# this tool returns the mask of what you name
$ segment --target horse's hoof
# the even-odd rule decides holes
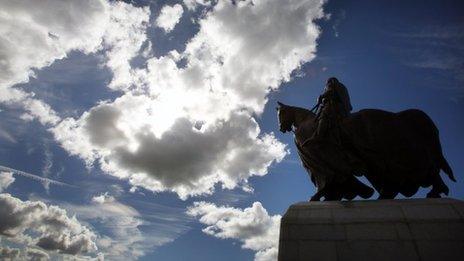
[[[380,200],[384,200],[393,199],[395,198],[390,195],[382,195],[382,194],[376,199]]]
[[[429,198],[441,198],[440,194],[435,192],[430,192],[428,193],[427,193],[426,197]]]
[[[370,188],[367,188],[359,194],[363,199],[367,199],[371,197],[372,197],[372,196],[374,193],[375,192],[374,189]]]
[[[349,194],[347,195],[346,195],[343,197],[349,201],[353,200],[356,196],[355,194]]]
[[[358,195],[360,194],[356,191],[351,191],[353,190],[346,192],[344,193],[342,198],[344,198],[348,200],[352,200],[353,199]]]
[[[379,190],[379,195],[378,199],[393,199],[397,196],[398,192],[394,192],[387,190],[381,190],[380,192]]]
[[[446,185],[443,190],[443,193],[447,196],[449,196],[449,189]]]

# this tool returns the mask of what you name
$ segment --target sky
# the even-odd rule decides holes
[[[347,86],[354,109],[375,108],[396,112],[411,108],[421,109],[431,117],[439,129],[443,151],[457,178],[456,184],[443,176],[453,198],[464,199],[463,171],[464,121],[464,22],[462,1],[366,1],[274,0],[215,1],[203,0],[164,1],[55,0],[43,1],[21,0],[16,1],[0,0],[0,257],[30,260],[276,260],[280,219],[291,204],[309,199],[315,189],[298,158],[292,134],[279,132],[275,108],[277,101],[311,109],[322,90],[327,78],[334,76]],[[414,197],[423,198],[430,188],[423,188]]]

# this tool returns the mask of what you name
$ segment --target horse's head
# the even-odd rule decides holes
[[[276,102],[278,103],[278,107],[276,108],[278,112],[279,125],[280,129],[281,132],[284,133],[288,131],[292,131],[293,120],[294,121],[292,112],[291,107],[280,102]]]

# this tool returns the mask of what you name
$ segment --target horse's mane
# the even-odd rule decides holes
[[[292,106],[287,105],[287,106],[296,111],[298,111],[305,114],[315,116],[315,115],[316,114],[311,111],[305,108],[300,107]]]

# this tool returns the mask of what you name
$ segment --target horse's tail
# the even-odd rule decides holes
[[[418,112],[422,114],[425,119],[430,125],[431,129],[433,132],[434,139],[432,140],[435,140],[433,148],[434,148],[435,152],[436,158],[435,158],[438,163],[439,168],[443,170],[448,176],[452,181],[456,182],[453,172],[450,166],[444,156],[442,150],[442,148],[439,136],[439,131],[437,127],[430,117],[424,112],[419,110],[417,110]]]
[[[439,132],[437,128],[433,122],[432,123],[434,128],[435,134],[437,157],[438,165],[448,176],[452,181],[456,182],[453,172],[449,164],[443,154],[443,153],[440,140],[439,137]]]
[[[442,153],[441,154],[439,161],[440,167],[448,176],[452,181],[456,182],[456,180],[454,176],[453,172],[447,161],[444,157]]]

